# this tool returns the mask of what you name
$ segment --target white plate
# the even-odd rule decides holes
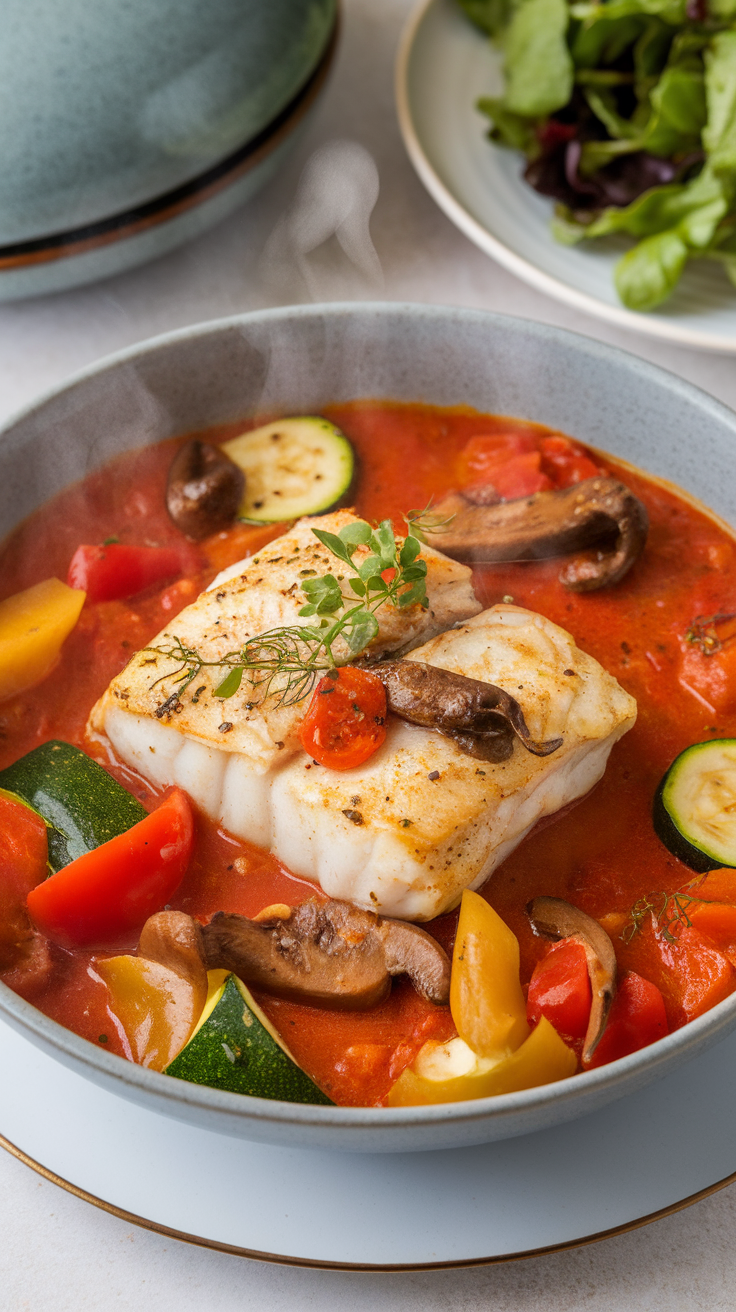
[[[733,1090],[736,1079],[736,1034],[694,1061],[643,1091],[562,1127],[477,1148],[438,1152],[370,1156],[269,1147],[195,1128],[136,1106],[72,1072],[0,1022],[0,1143],[60,1185],[125,1219],[186,1240],[269,1261],[352,1269],[411,1269],[493,1262],[571,1246],[635,1227],[695,1200],[725,1183],[736,1168],[736,1121],[733,1115]]]
[[[480,248],[525,281],[556,298],[606,320],[669,341],[722,352],[736,352],[736,291],[718,266],[703,260],[689,265],[678,289],[659,310],[644,315],[623,308],[613,286],[613,268],[627,244],[615,238],[568,248],[556,242],[548,229],[554,203],[539,195],[522,180],[520,154],[492,145],[487,139],[488,120],[475,109],[477,98],[500,92],[500,60],[486,37],[465,18],[454,0],[421,0],[404,31],[398,55],[396,96],[400,126],[409,155],[426,188],[450,219]]]

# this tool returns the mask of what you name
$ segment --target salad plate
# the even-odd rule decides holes
[[[614,324],[681,345],[725,353],[736,351],[736,293],[720,269],[703,260],[688,266],[678,288],[664,305],[648,314],[629,310],[620,303],[613,282],[613,271],[628,243],[611,237],[573,248],[556,242],[550,230],[554,202],[539,195],[523,180],[521,155],[489,143],[486,134],[489,121],[474,108],[479,97],[498,95],[502,86],[500,58],[488,39],[468,21],[454,0],[421,0],[405,27],[397,59],[396,92],[399,123],[409,158],[429,193],[454,224],[483,251],[533,287],[563,302]]]
[[[15,1077],[0,1084],[0,1145],[51,1181],[126,1221],[185,1241],[261,1260],[300,1266],[370,1271],[462,1267],[534,1256],[607,1238],[683,1208],[730,1182],[736,1169],[736,1143],[731,1092],[736,1074],[735,1036],[646,1089],[566,1125],[481,1147],[447,1151],[370,1155],[266,1146],[190,1126],[105,1091],[27,1043],[17,1032],[0,1022],[0,1061]],[[688,1125],[674,1145],[663,1139],[663,1126]]]

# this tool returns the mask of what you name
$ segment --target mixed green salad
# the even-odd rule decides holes
[[[490,139],[525,153],[525,178],[537,191],[558,201],[552,230],[559,241],[569,244],[614,233],[626,233],[637,242],[617,263],[614,282],[622,302],[631,309],[647,312],[662,303],[676,286],[689,258],[717,260],[736,286],[736,0],[468,0],[458,0],[466,14],[500,46],[504,55],[505,92],[502,98],[480,100],[479,107],[491,120]]]

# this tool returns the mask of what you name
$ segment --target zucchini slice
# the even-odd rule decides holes
[[[658,836],[675,856],[695,871],[702,872],[721,867],[736,867],[736,739],[716,739],[694,745],[686,749],[675,759],[659,785],[654,801],[653,822]]]
[[[48,741],[0,772],[0,789],[13,794],[41,815],[48,825],[49,862],[52,872],[56,872],[80,856],[126,831],[146,817],[146,809],[100,766],[79,749],[62,741]]]
[[[278,522],[321,513],[332,508],[348,494],[353,478],[355,461],[352,448],[346,437],[330,422],[318,416],[283,418],[243,434],[223,444],[222,449],[246,474],[245,494],[238,513],[241,519],[259,523]]]
[[[208,971],[208,998],[199,1022],[187,1044],[164,1070],[166,1074],[198,1084],[263,1098],[306,1104],[333,1105],[331,1101],[297,1064],[279,1035],[242,981],[225,970]]]

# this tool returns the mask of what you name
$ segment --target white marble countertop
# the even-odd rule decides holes
[[[315,148],[338,137],[361,143],[374,157],[380,174],[380,192],[370,229],[383,270],[384,290],[364,286],[327,251],[311,263],[313,299],[340,299],[358,295],[482,307],[557,324],[624,347],[690,380],[736,409],[736,363],[733,357],[696,353],[623,332],[547,299],[493,263],[456,231],[427,196],[408,163],[398,134],[393,104],[393,55],[410,0],[345,0],[342,42],[328,88],[294,157],[260,197],[209,234],[159,262],[97,286],[54,297],[0,307],[0,421],[78,369],[105,354],[152,335],[204,319],[305,298],[305,285],[295,266],[285,265],[278,288],[263,277],[263,249],[280,216],[293,202],[301,171]],[[523,1262],[465,1271],[374,1276],[327,1273],[269,1266],[193,1247],[131,1226],[61,1191],[6,1154],[0,1154],[0,1305],[9,1312],[140,1307],[143,1302],[161,1312],[242,1309],[373,1309],[378,1303],[388,1312],[436,1312],[484,1307],[513,1312],[583,1312],[647,1312],[731,1308],[736,1277],[736,1190],[730,1188],[651,1226],[593,1246]],[[679,1127],[663,1133],[663,1152],[675,1151]]]

